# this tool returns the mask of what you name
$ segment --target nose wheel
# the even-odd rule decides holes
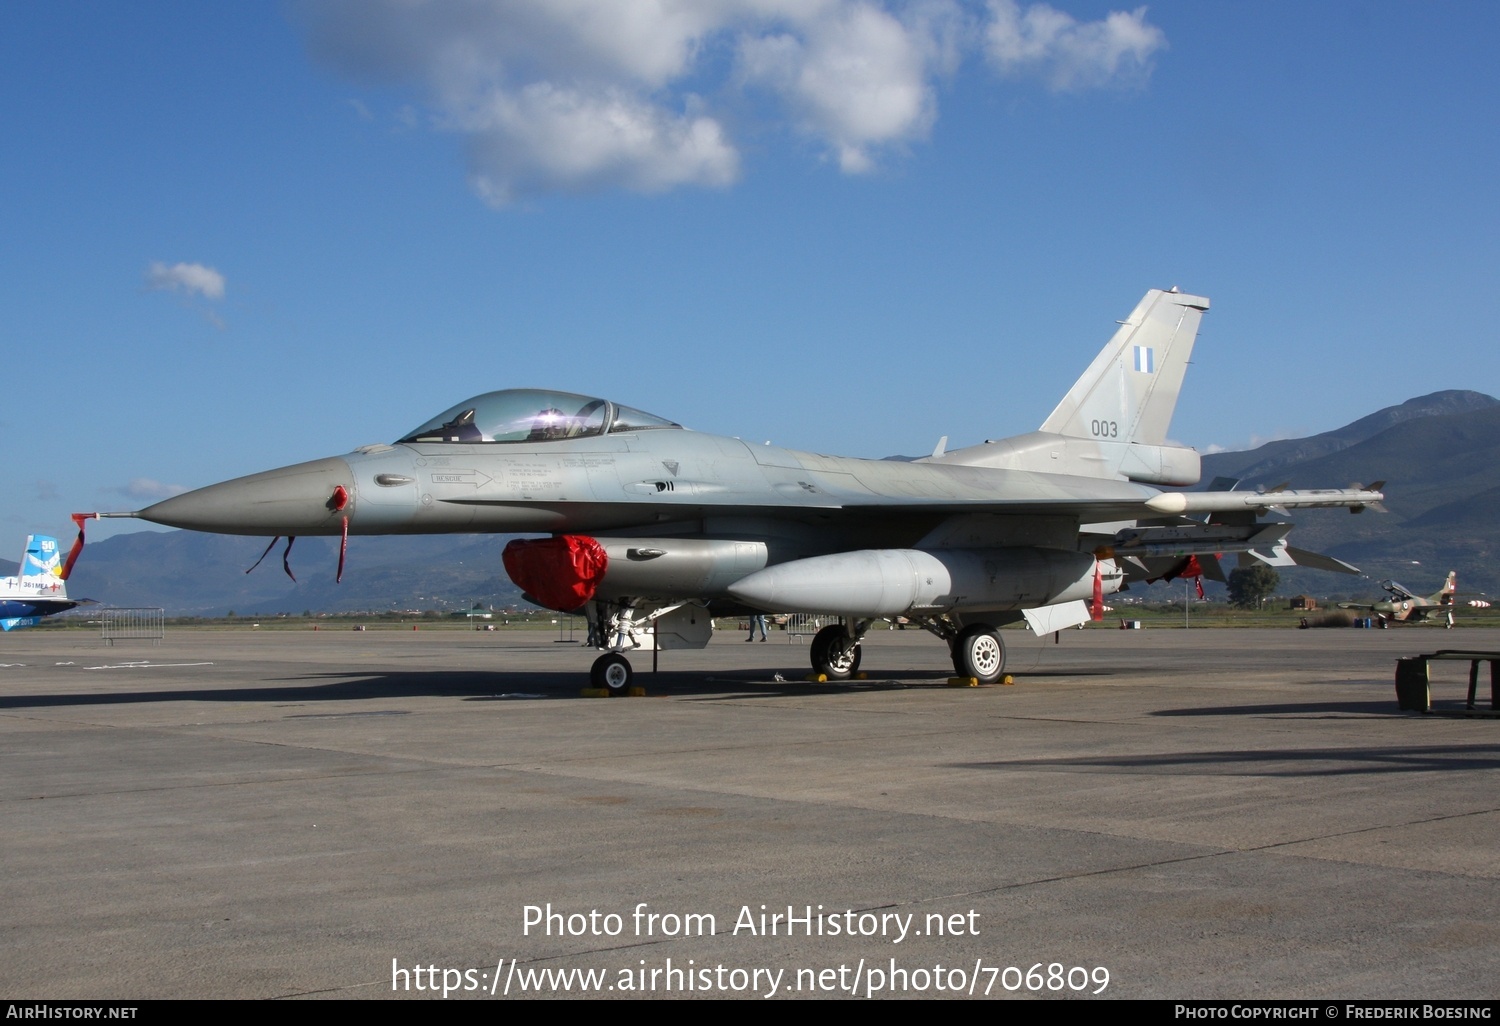
[[[823,628],[814,636],[809,648],[813,671],[824,675],[830,680],[848,679],[857,671],[861,658],[861,649],[856,639],[850,637],[842,625],[831,625]]]
[[[633,681],[633,669],[627,659],[619,653],[608,653],[597,658],[591,667],[591,681],[594,687],[608,691],[611,696],[621,696],[627,693]]]

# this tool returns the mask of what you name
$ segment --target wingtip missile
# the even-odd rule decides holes
[[[1316,508],[1349,508],[1356,512],[1369,507],[1384,512],[1380,502],[1384,497],[1383,493],[1371,488],[1287,490],[1261,493],[1215,491],[1195,492],[1164,492],[1145,500],[1144,505],[1156,514],[1179,515],[1192,512],[1230,512],[1242,510],[1256,510]]]

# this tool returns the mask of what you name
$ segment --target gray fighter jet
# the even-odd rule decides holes
[[[1345,564],[1285,545],[1289,524],[1260,521],[1270,509],[1379,506],[1379,487],[1270,493],[1180,490],[1200,479],[1198,452],[1167,441],[1168,428],[1207,299],[1174,291],[1149,291],[1037,432],[903,461],[827,457],[690,431],[671,421],[600,398],[543,390],[505,390],[469,398],[390,443],[208,486],[123,515],[208,532],[278,536],[436,533],[547,533],[547,538],[510,541],[502,556],[509,577],[541,606],[586,614],[599,655],[592,670],[596,685],[623,693],[633,681],[626,651],[706,646],[714,614],[805,612],[836,618],[809,645],[814,670],[830,679],[848,678],[859,668],[862,636],[878,620],[903,617],[944,639],[959,676],[990,683],[1002,676],[1006,653],[997,627],[1023,619],[1040,635],[1102,617],[1102,599],[1135,581],[1202,573],[1199,560],[1236,552],[1241,560],[1353,570]]]

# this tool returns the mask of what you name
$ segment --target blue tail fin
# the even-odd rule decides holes
[[[50,576],[62,580],[62,556],[57,539],[43,535],[30,535],[27,540],[19,571],[20,577]]]
[[[33,535],[28,537],[16,576],[0,579],[0,630],[8,631],[20,627],[34,626],[42,617],[74,607],[78,603],[68,600],[65,587],[63,557],[56,539],[46,535]]]

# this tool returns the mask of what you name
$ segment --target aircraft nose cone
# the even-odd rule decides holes
[[[352,472],[345,459],[327,458],[234,479],[169,498],[138,512],[140,518],[168,526],[214,533],[254,535],[300,535],[339,534],[354,493]]]

